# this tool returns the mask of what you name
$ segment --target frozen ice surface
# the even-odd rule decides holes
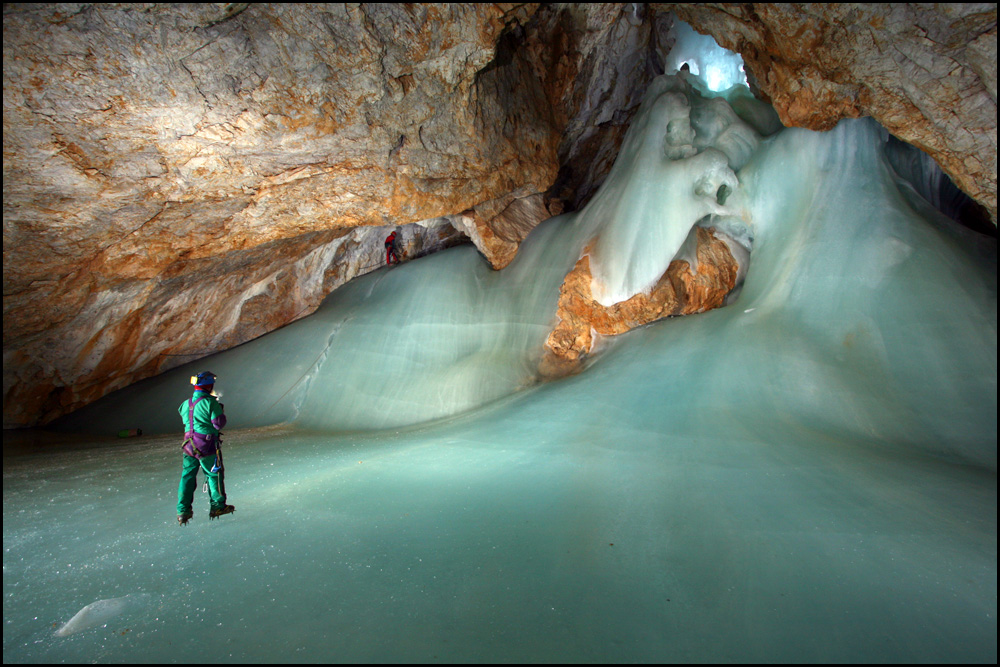
[[[204,367],[219,375],[218,385],[229,421],[242,426],[261,426],[293,420],[305,428],[348,430],[386,428],[446,417],[484,404],[534,383],[542,346],[553,325],[560,284],[578,258],[572,235],[559,234],[559,218],[542,224],[523,245],[520,255],[502,272],[493,271],[471,245],[438,252],[432,261],[412,262],[369,274],[336,290],[316,314],[252,342],[135,385],[74,414],[62,423],[62,429],[116,434],[126,422],[146,433],[176,432],[181,422],[176,414],[165,414],[161,406],[182,403],[176,389]]]
[[[685,77],[664,76],[654,80],[644,98],[643,104],[627,133],[617,160],[595,197],[576,218],[574,236],[594,240],[591,253],[592,291],[595,299],[607,307],[650,289],[658,281],[699,220],[717,216],[733,218],[736,213],[722,203],[726,194],[739,187],[735,171],[745,164],[759,144],[758,134],[721,98],[704,99],[693,90]]]
[[[494,274],[470,248],[458,248],[354,281],[334,294],[316,315],[246,345],[136,386],[81,415],[111,432],[131,426],[174,433],[135,440],[70,439],[58,445],[5,446],[3,488],[4,580],[4,661],[461,662],[996,662],[996,242],[961,230],[916,199],[885,159],[886,133],[869,121],[845,121],[829,134],[787,129],[764,140],[738,173],[739,186],[725,202],[753,227],[752,263],[738,302],[710,313],[660,322],[619,337],[584,374],[548,384],[530,385],[532,362],[553,316],[559,281],[582,251],[580,217],[565,216],[540,226],[511,267]],[[179,470],[177,406],[189,391],[187,376],[205,367],[217,373],[231,423],[226,440],[227,488],[237,513],[209,523],[207,499],[199,493],[193,523],[179,529],[173,514]],[[138,601],[127,613],[64,638],[53,633],[89,602],[126,596]],[[285,426],[236,428],[288,420]]]

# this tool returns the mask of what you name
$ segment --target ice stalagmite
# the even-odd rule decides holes
[[[631,126],[618,159],[598,194],[575,221],[579,235],[595,237],[592,266],[594,298],[606,307],[649,289],[663,274],[696,223],[717,218],[732,218],[736,212],[722,202],[738,187],[735,171],[744,165],[760,141],[754,130],[740,119],[721,98],[706,100],[697,95],[682,76],[655,79],[645,98],[643,110]]]

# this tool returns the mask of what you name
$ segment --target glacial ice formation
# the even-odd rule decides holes
[[[166,435],[116,443],[101,439],[7,453],[4,458],[4,661],[278,661],[751,662],[996,661],[996,242],[959,227],[922,200],[886,158],[887,133],[869,120],[843,121],[833,132],[763,131],[761,123],[694,96],[679,77],[656,81],[605,188],[582,213],[553,218],[532,231],[512,265],[496,273],[468,245],[365,276],[334,292],[315,315],[250,343],[138,384],[66,419],[64,429],[112,432],[133,427]],[[709,313],[656,323],[613,339],[587,372],[556,382],[534,384],[535,363],[552,321],[560,281],[600,229],[601,283],[609,300],[638,289],[670,258],[692,224],[724,223],[752,238],[751,263],[738,301]],[[238,512],[210,524],[201,513],[182,530],[172,516],[179,465],[177,407],[187,394],[192,370],[216,371],[230,423],[226,441],[227,487]],[[89,600],[146,594],[131,616],[62,639],[51,631]],[[699,130],[720,137],[733,125],[742,129],[724,146],[699,146]]]
[[[755,131],[740,119],[722,98],[704,100],[691,89],[684,75],[655,79],[644,100],[644,112],[635,119],[623,143],[622,152],[601,188],[574,223],[581,229],[574,233],[585,238],[597,236],[592,253],[593,297],[607,307],[650,289],[666,270],[696,223],[708,217],[735,217],[736,212],[724,205],[725,195],[739,186],[734,170],[744,165],[760,141]]]
[[[741,212],[721,202],[739,188],[734,169],[742,168],[761,141],[757,132],[738,117],[722,98],[703,99],[682,75],[657,78],[646,96],[646,104],[627,135],[619,158],[596,197],[579,214],[560,216],[542,225],[523,242],[516,261],[500,273],[491,270],[471,248],[438,254],[432,270],[421,264],[400,266],[338,289],[315,316],[211,359],[212,368],[229,386],[266,387],[265,392],[232,392],[224,398],[231,414],[241,414],[240,425],[259,426],[292,421],[306,428],[349,430],[396,427],[446,417],[483,405],[536,383],[541,347],[552,328],[560,282],[586,248],[591,247],[595,297],[607,306],[653,286],[683,246],[694,224],[714,225],[749,246],[752,232]],[[124,427],[159,433],[176,430],[175,420],[159,408],[174,398],[179,378],[187,378],[209,361],[201,360],[146,381],[68,417],[62,427],[115,433]],[[123,411],[133,423],[119,427]]]

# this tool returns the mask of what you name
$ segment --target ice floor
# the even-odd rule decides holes
[[[55,445],[5,433],[3,492],[4,662],[979,662],[996,663],[996,242],[961,230],[930,208],[888,164],[885,132],[868,121],[846,121],[827,134],[787,130],[770,137],[731,133],[720,105],[688,98],[692,137],[716,128],[721,160],[701,141],[687,168],[654,164],[689,188],[612,174],[598,209],[617,214],[565,216],[539,226],[508,270],[493,273],[469,246],[360,278],[336,291],[317,314],[252,343],[129,388],[63,422],[68,430],[144,427],[149,435],[136,439],[59,435]],[[752,264],[738,301],[712,313],[660,322],[613,340],[585,373],[549,384],[531,384],[532,367],[553,317],[559,282],[596,228],[615,244],[596,255],[614,291],[641,284],[663,259],[640,242],[663,226],[695,224],[708,208],[714,218],[753,239]],[[227,488],[237,513],[209,523],[202,494],[191,526],[179,528],[174,517],[180,462],[176,406],[186,397],[191,370],[217,371],[231,425],[226,437]],[[656,112],[683,119],[684,101],[663,88],[649,99]],[[627,138],[624,153],[663,141],[663,126],[639,116],[651,139]],[[631,152],[621,164],[635,166],[650,157]],[[739,182],[725,202],[719,182],[731,183]],[[684,237],[671,227],[664,243]]]
[[[227,488],[238,513],[209,523],[206,496],[198,493],[195,518],[185,530],[175,526],[173,508],[179,465],[175,436],[53,448],[4,457],[4,662],[337,662],[818,661],[989,662],[996,653],[996,476],[988,471],[912,452],[886,451],[880,442],[850,441],[778,418],[768,434],[732,425],[717,430],[691,422],[665,434],[655,414],[636,421],[629,401],[617,398],[622,368],[646,365],[641,355],[621,354],[582,377],[522,394],[483,411],[425,428],[334,437],[278,428],[231,432],[227,445]],[[66,637],[54,635],[80,609],[96,600],[128,597],[119,615]],[[588,397],[594,380],[612,390],[598,407]],[[644,343],[657,344],[661,331],[640,331]],[[541,420],[550,427],[541,439],[532,425]],[[708,410],[694,421],[719,422]]]

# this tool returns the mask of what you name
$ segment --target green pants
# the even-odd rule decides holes
[[[216,463],[216,455],[204,457],[201,461],[185,454],[183,455],[182,474],[178,489],[178,498],[177,511],[178,515],[191,514],[194,494],[197,487],[197,473],[202,467],[207,479],[210,495],[210,509],[223,509],[226,504],[226,497],[222,489],[221,473],[208,473]]]

